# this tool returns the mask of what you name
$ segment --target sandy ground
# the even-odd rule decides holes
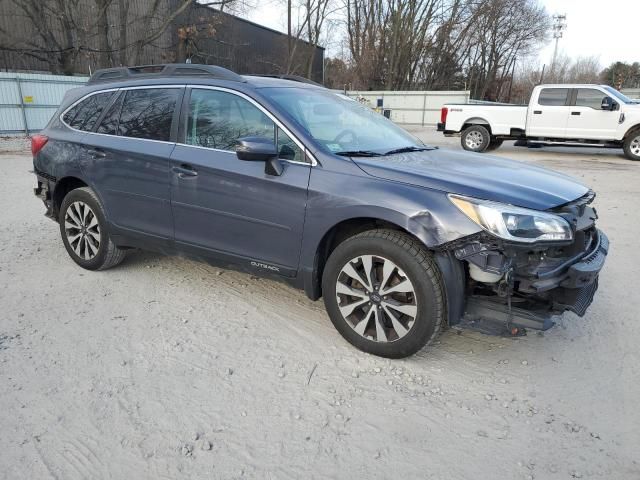
[[[596,300],[584,319],[570,314],[548,333],[516,339],[495,338],[472,332],[447,330],[434,345],[408,360],[390,361],[360,353],[346,343],[332,327],[321,302],[311,302],[301,293],[282,284],[189,261],[140,252],[131,253],[119,268],[96,273],[81,270],[66,256],[56,224],[43,216],[43,207],[32,193],[31,159],[28,154],[0,153],[0,371],[0,478],[8,479],[343,478],[503,479],[640,478],[640,408],[639,325],[640,295],[637,290],[640,181],[640,167],[614,151],[528,150],[506,146],[496,152],[573,174],[597,190],[601,226],[609,235],[612,246]],[[458,143],[425,130],[416,133],[431,142],[459,148]]]

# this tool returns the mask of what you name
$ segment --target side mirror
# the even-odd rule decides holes
[[[265,161],[265,173],[269,175],[278,176],[282,175],[284,168],[278,157],[278,152],[276,146],[273,141],[264,137],[244,137],[237,140],[236,153],[238,159],[246,161]]]
[[[601,108],[602,110],[606,110],[611,111],[615,110],[617,104],[614,102],[612,98],[607,96],[602,99]]]
[[[264,137],[244,137],[237,140],[236,152],[237,156],[240,160],[251,161],[265,161],[271,158],[279,156],[274,142]]]

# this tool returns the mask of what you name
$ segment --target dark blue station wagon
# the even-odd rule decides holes
[[[84,269],[99,270],[117,266],[134,247],[187,255],[214,263],[280,279],[304,290],[311,299],[323,297],[330,319],[341,334],[356,347],[377,355],[396,358],[411,355],[432,340],[445,327],[462,323],[517,334],[528,328],[548,329],[556,316],[569,309],[582,317],[593,298],[608,249],[607,237],[595,227],[594,192],[571,177],[533,166],[496,157],[431,148],[365,106],[300,78],[242,76],[216,66],[172,64],[96,71],[85,87],[71,90],[46,128],[31,139],[38,196],[45,203],[47,215],[59,223],[63,243],[70,257]]]

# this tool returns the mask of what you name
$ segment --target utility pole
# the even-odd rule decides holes
[[[292,0],[287,0],[287,48],[288,62],[292,61],[291,60],[291,45],[292,23]]]
[[[554,14],[552,18],[553,18],[553,24],[552,28],[553,32],[553,37],[555,40],[555,44],[552,62],[551,65],[551,74],[553,75],[555,72],[555,67],[557,56],[559,39],[562,38],[564,30],[567,28],[566,19],[566,14]]]

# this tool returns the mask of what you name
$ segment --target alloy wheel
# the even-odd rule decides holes
[[[349,326],[360,335],[370,340],[378,342],[393,342],[405,336],[414,325],[418,309],[415,289],[410,279],[401,268],[388,259],[377,255],[361,255],[347,262],[341,270],[336,281],[336,296],[340,313]]]
[[[65,213],[64,224],[65,232],[68,243],[79,258],[86,260],[91,260],[97,255],[100,245],[100,228],[98,220],[92,209],[85,203],[81,201],[75,201],[69,205]]]

